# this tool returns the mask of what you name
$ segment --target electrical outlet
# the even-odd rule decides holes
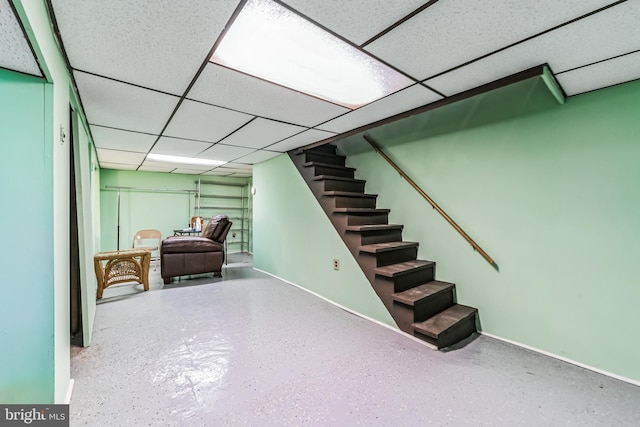
[[[340,268],[340,263],[339,259],[333,259],[333,269],[335,270],[339,270]]]

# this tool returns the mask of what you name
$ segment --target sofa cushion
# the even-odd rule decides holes
[[[203,237],[206,237],[215,241],[220,241],[223,233],[229,222],[228,215],[218,215],[211,218],[203,231]]]
[[[223,245],[208,238],[195,236],[172,236],[163,240],[162,245],[162,253],[197,253],[206,252],[223,251]]]

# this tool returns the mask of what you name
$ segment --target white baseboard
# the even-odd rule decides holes
[[[601,374],[612,378],[638,386],[640,386],[640,381],[629,378],[616,374],[588,365],[573,360],[553,353],[530,346],[513,340],[508,339],[485,332],[479,330],[478,333],[488,337],[515,345],[555,359]]]
[[[549,357],[569,363],[612,378],[638,386],[640,386],[640,381],[632,379],[603,370],[539,349],[508,339],[504,338],[482,331],[478,331],[479,334],[539,353]],[[367,316],[344,306],[323,296],[292,282],[260,269],[254,267],[254,270],[261,272],[300,289],[326,301],[331,304],[343,310],[362,318],[370,321],[400,334],[414,341],[433,349],[437,350],[436,346],[428,343],[389,325]]]
[[[74,379],[70,379],[64,403],[66,404],[70,404],[73,388],[75,380]]]

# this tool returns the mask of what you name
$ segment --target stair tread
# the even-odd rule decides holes
[[[333,211],[335,213],[389,213],[390,209],[368,208],[352,208],[347,207],[343,208],[334,208]]]
[[[346,156],[328,152],[316,150],[298,150],[294,153],[297,155],[301,155],[309,153],[323,157],[335,157],[343,159],[346,159]]]
[[[344,229],[347,231],[358,232],[374,231],[378,231],[397,230],[397,229],[402,230],[404,225],[394,224],[369,224],[367,225],[356,225],[348,226]]]
[[[419,245],[417,242],[412,242],[401,241],[397,242],[390,242],[380,243],[365,245],[359,247],[360,252],[373,253],[378,253],[390,251],[400,249],[416,247]]]
[[[357,169],[349,167],[327,163],[326,163],[311,161],[313,162],[307,162],[302,165],[305,167],[312,167],[316,166],[333,169],[338,169],[343,170],[354,171]]]
[[[328,196],[354,197],[355,198],[377,198],[377,194],[372,194],[353,192],[341,191],[337,191],[333,190],[335,191],[327,191],[323,192],[323,195]]]
[[[365,183],[367,182],[364,180],[352,178],[338,176],[328,175],[318,175],[313,178],[314,181],[327,180],[333,180],[350,182]]]
[[[409,289],[405,291],[393,294],[393,300],[412,306],[421,301],[439,293],[445,291],[452,289],[455,285],[452,283],[437,281],[432,281]]]
[[[439,335],[455,324],[477,313],[477,308],[466,306],[458,304],[454,304],[454,305],[438,314],[422,322],[413,323],[412,325],[417,332],[438,340]]]
[[[306,149],[302,147],[297,149],[296,154],[301,154],[305,152],[324,153],[335,153],[336,146],[329,144],[322,144],[324,145],[320,145]]]
[[[392,278],[430,267],[436,264],[432,261],[422,260],[412,260],[399,263],[391,264],[386,266],[375,268],[375,274],[381,276],[385,277]]]

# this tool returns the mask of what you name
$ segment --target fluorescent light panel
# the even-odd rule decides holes
[[[156,161],[174,163],[185,164],[189,164],[209,166],[218,166],[227,163],[226,161],[213,160],[197,158],[175,156],[169,155],[156,154],[150,153],[152,154],[148,154],[147,159]]]
[[[411,80],[367,54],[320,28],[288,9],[270,0],[248,0],[215,50],[210,61],[352,109],[360,107],[412,84]]]

